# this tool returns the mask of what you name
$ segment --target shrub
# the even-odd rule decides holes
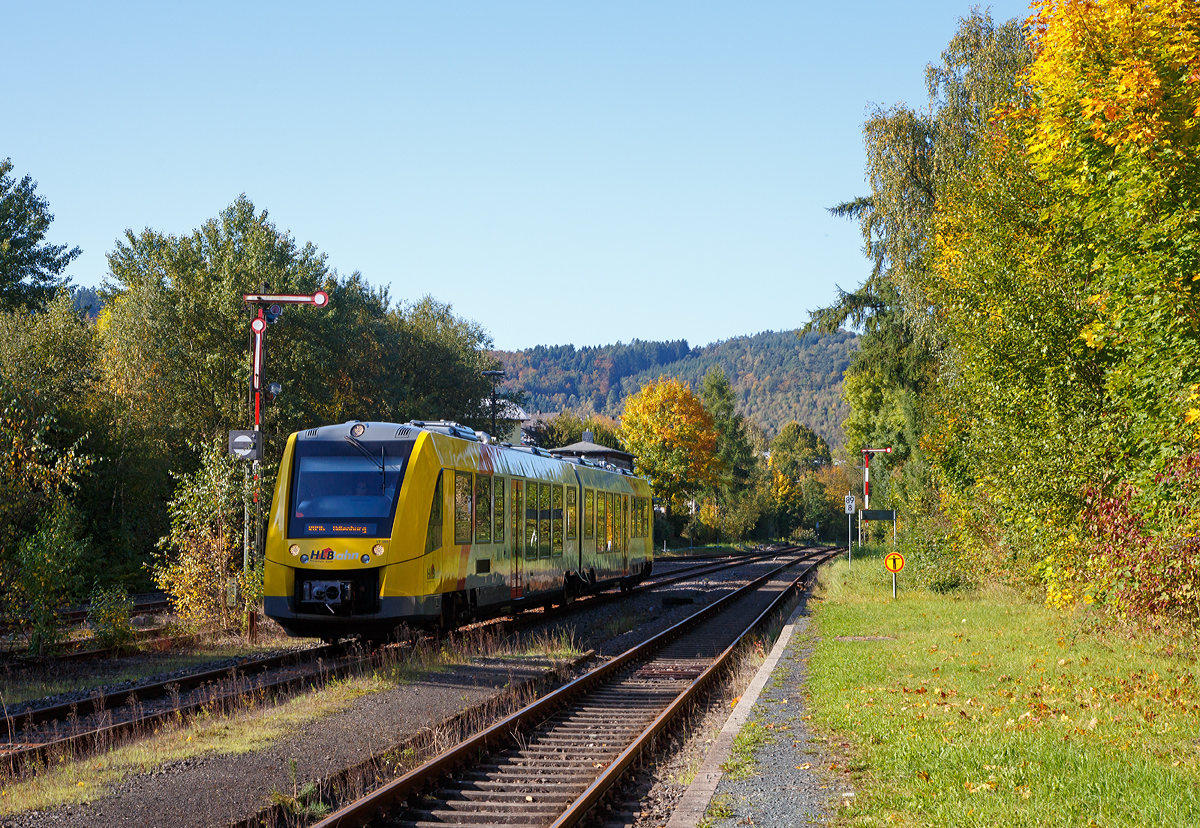
[[[911,574],[918,583],[937,593],[945,593],[974,588],[977,584],[978,563],[970,556],[963,554],[956,546],[953,539],[934,519],[913,519],[897,536],[897,549],[906,557],[905,574]]]
[[[200,466],[193,474],[176,476],[177,485],[174,497],[168,506],[171,523],[170,534],[158,542],[165,556],[154,569],[155,580],[159,587],[170,595],[183,621],[194,626],[215,624],[229,626],[226,590],[235,573],[235,561],[241,557],[243,503],[248,494],[239,462],[227,456],[220,440],[202,446]]]
[[[88,624],[101,647],[118,647],[132,642],[135,638],[131,618],[131,613],[134,602],[123,587],[115,586],[105,588],[97,585],[91,593],[88,615]]]
[[[1074,582],[1077,590],[1068,596],[1102,604],[1120,615],[1144,621],[1177,623],[1194,629],[1200,625],[1200,507],[1200,454],[1191,454],[1171,462],[1150,484],[1139,488],[1126,481],[1107,492],[1094,489],[1087,493],[1084,521],[1088,534],[1085,561],[1047,570],[1046,575]]]
[[[34,533],[18,544],[16,560],[17,577],[8,598],[7,607],[10,619],[26,630],[30,650],[39,655],[46,655],[63,637],[59,614],[79,598],[81,583],[80,571],[87,549],[87,542],[77,539],[78,513],[66,499],[58,499],[42,516]]]

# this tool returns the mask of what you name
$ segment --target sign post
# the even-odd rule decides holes
[[[885,567],[892,575],[893,598],[897,598],[897,574],[904,569],[905,561],[904,557],[900,552],[892,551],[887,554],[884,559]]]
[[[852,556],[851,552],[853,539],[853,516],[856,510],[855,498],[853,494],[848,493],[845,498],[845,510],[848,522],[848,569],[852,563]]]

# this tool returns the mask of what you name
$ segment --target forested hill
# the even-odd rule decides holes
[[[799,337],[796,331],[766,332],[693,348],[684,340],[668,342],[640,341],[599,347],[541,346],[517,352],[495,351],[510,375],[504,388],[527,392],[530,411],[556,412],[567,409],[582,413],[620,414],[625,397],[661,375],[677,377],[698,390],[704,374],[714,365],[721,365],[732,383],[742,412],[757,422],[771,437],[791,419],[808,425],[834,447],[842,443],[841,423],[847,411],[841,395],[842,376],[857,345],[857,335],[842,331],[832,335]]]

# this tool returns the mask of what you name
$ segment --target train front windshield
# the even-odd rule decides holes
[[[289,537],[352,536],[381,537],[390,536],[397,498],[413,446],[413,441],[296,441],[289,518]]]

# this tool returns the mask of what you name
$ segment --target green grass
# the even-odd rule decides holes
[[[749,778],[755,774],[756,770],[755,754],[759,748],[770,742],[773,738],[759,720],[750,720],[733,739],[729,757],[722,763],[721,768],[730,779],[736,781]]]
[[[813,723],[852,756],[832,769],[854,775],[858,796],[839,813],[842,825],[1031,826],[1200,826],[1200,744],[1200,703],[1192,647],[1120,629],[1087,609],[1065,615],[998,586],[959,598],[910,589],[902,576],[896,602],[879,552],[856,557],[851,573],[843,560],[824,570],[815,610],[817,641],[810,663],[809,683]]]

